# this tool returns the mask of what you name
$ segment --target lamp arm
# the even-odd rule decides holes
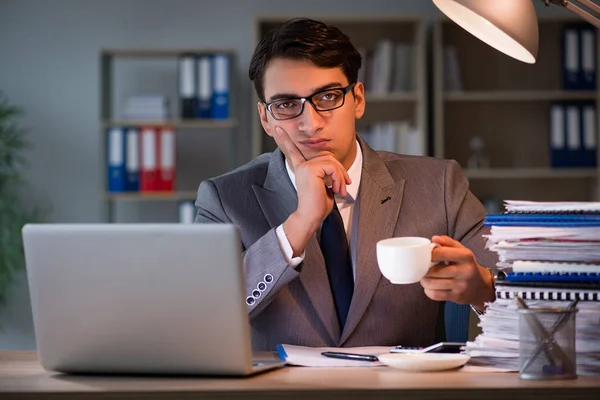
[[[596,16],[585,10],[578,5],[569,0],[542,0],[547,7],[553,4],[564,7],[570,11],[576,14],[584,20],[598,28],[600,28],[600,19]],[[576,2],[581,4],[598,14],[600,14],[600,5],[595,3],[590,0],[575,0]]]

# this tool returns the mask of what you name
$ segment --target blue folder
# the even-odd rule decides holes
[[[524,213],[487,214],[484,218],[484,226],[516,226],[555,227],[593,227],[600,226],[600,214],[586,213],[578,214]]]
[[[508,272],[504,278],[504,281],[515,282],[596,282],[600,283],[600,274],[596,273],[581,273],[577,272],[565,273],[517,272],[519,273],[512,272]]]
[[[126,189],[126,176],[125,161],[126,157],[125,150],[126,142],[124,128],[122,127],[113,127],[108,129],[106,138],[107,144],[106,148],[107,168],[107,188],[109,192],[124,192]]]
[[[583,89],[581,81],[582,76],[581,67],[581,49],[579,25],[571,25],[566,26],[562,34],[562,72],[563,88],[566,90],[579,90]]]

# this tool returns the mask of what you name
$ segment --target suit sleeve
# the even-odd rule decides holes
[[[247,247],[245,242],[242,255],[246,289],[246,301],[250,318],[256,317],[271,303],[276,296],[277,292],[298,276],[299,272],[291,266],[282,251],[274,228],[268,231],[261,237]],[[196,203],[197,211],[195,223],[233,223],[225,210],[222,199],[215,184],[210,179],[201,183],[198,191]]]
[[[469,183],[460,166],[456,161],[452,160],[447,165],[445,173],[444,191],[448,230],[448,235],[454,239],[459,241],[473,252],[478,262],[483,266],[489,268],[495,268],[497,261],[497,255],[486,248],[486,239],[482,236],[489,233],[489,228],[483,226],[483,222],[486,211],[484,207],[469,189]]]

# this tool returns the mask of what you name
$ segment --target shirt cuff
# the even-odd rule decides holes
[[[485,311],[481,311],[477,309],[477,308],[472,305],[470,305],[471,309],[475,312],[478,317],[480,317],[485,314]]]
[[[492,285],[492,288],[495,295],[496,289],[495,283],[496,281],[497,277],[493,270],[490,268],[486,268],[489,272]],[[483,311],[478,310],[477,308],[472,305],[470,305],[472,310],[480,317],[485,314],[485,312],[487,308],[484,304],[484,308],[485,307]]]
[[[293,250],[285,233],[283,227],[283,225],[279,225],[276,229],[276,233],[279,243],[281,249],[284,255],[288,262],[289,266],[294,267],[298,266],[305,258],[305,251],[298,257],[293,257]]]

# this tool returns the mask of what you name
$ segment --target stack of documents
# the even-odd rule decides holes
[[[481,316],[479,325],[483,331],[473,342],[467,342],[466,353],[471,356],[470,364],[474,365],[489,366],[519,371],[519,318],[516,302],[512,299],[498,299],[493,303],[489,305],[485,314]],[[600,302],[580,301],[577,306],[578,311],[576,318],[576,351],[577,373],[583,375],[600,375]],[[568,307],[569,301],[554,301],[531,300],[527,301],[528,307]]]
[[[156,121],[163,121],[169,118],[169,102],[167,96],[159,95],[149,94],[147,95],[139,95],[128,97],[126,100],[122,115],[123,118],[129,120]]]
[[[512,200],[507,200],[504,202],[505,208],[507,213],[561,213],[573,212],[580,213],[584,212],[595,213],[600,213],[600,202],[539,202]]]
[[[587,266],[583,272],[599,272],[600,262],[600,203],[561,202],[549,203],[542,203],[519,201],[505,201],[506,214],[487,214],[484,224],[491,227],[491,234],[486,236],[488,249],[498,253],[500,262],[497,266],[500,270],[518,268],[520,272],[546,272],[562,270],[566,272],[578,272],[576,267],[583,263]],[[519,263],[523,261],[535,261],[536,263]],[[563,265],[557,267],[557,262]],[[570,264],[576,264],[573,269]]]
[[[600,374],[600,203],[573,203],[505,201],[505,214],[491,214],[486,216],[484,224],[491,227],[491,233],[487,236],[487,247],[500,255],[497,267],[500,272],[496,285],[496,301],[488,306],[486,313],[482,316],[479,324],[483,332],[474,342],[468,342],[466,348],[472,363],[519,370],[519,330],[516,296],[523,298],[529,307],[564,307],[577,298],[576,334],[577,372],[581,374]]]

